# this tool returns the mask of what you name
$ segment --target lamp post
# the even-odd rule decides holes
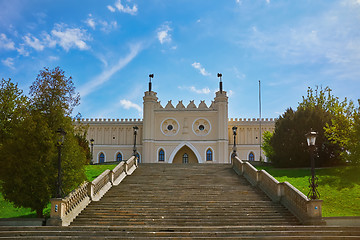
[[[311,160],[311,175],[309,179],[309,186],[310,190],[307,196],[309,198],[313,200],[316,199],[320,198],[320,195],[317,189],[318,183],[317,185],[318,179],[315,175],[315,170],[314,153],[316,148],[315,144],[317,135],[317,132],[311,131],[305,135],[307,139],[307,143],[309,147]]]
[[[61,190],[62,186],[62,179],[61,172],[62,174],[61,163],[61,149],[63,145],[65,136],[66,134],[65,130],[61,128],[60,127],[57,131],[57,133],[59,137],[57,144],[58,146],[58,172],[57,189],[57,198],[61,198],[62,196]]]
[[[233,157],[237,156],[236,155],[236,141],[237,127],[235,126],[232,127],[234,139],[233,151],[232,156]]]
[[[91,159],[90,163],[92,166],[93,162],[93,153],[94,139],[90,139],[91,149]]]
[[[138,127],[136,126],[133,127],[134,131],[134,141],[133,152],[133,156],[136,156],[137,149],[136,148],[136,137],[138,129]]]

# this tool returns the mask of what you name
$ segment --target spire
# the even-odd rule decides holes
[[[149,92],[151,92],[152,88],[152,86],[151,79],[154,78],[154,74],[149,74]]]
[[[222,84],[222,75],[223,74],[219,73],[218,72],[217,77],[221,78],[220,79],[219,85],[220,91],[221,94],[222,92],[223,87]]]

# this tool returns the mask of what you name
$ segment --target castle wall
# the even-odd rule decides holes
[[[134,135],[133,127],[137,125],[138,129],[136,146],[142,162],[159,162],[159,152],[162,148],[165,156],[164,163],[172,163],[178,152],[182,149],[189,148],[199,163],[230,163],[233,150],[233,136],[232,127],[237,126],[236,145],[237,154],[241,160],[249,160],[249,154],[252,153],[256,162],[260,160],[260,119],[228,119],[227,115],[228,113],[226,92],[217,92],[213,102],[208,108],[203,100],[197,107],[192,100],[186,107],[181,101],[174,107],[170,100],[164,108],[157,100],[156,92],[145,92],[144,99],[144,119],[82,119],[82,123],[89,126],[88,131],[87,140],[94,139],[93,156],[93,162],[98,164],[100,154],[104,153],[106,162],[116,161],[116,155],[121,152],[123,159],[127,159],[131,157],[133,153]],[[270,131],[274,131],[275,125],[275,119],[262,119],[261,124],[261,132]],[[212,161],[206,161],[206,152],[210,149],[212,153]],[[265,154],[261,151],[262,158],[265,158]]]
[[[234,141],[232,129],[233,125],[237,127],[236,143],[237,149],[237,154],[240,159],[245,160],[249,160],[249,153],[253,152],[255,161],[260,161],[260,139],[262,140],[263,133],[266,131],[273,132],[275,128],[275,119],[269,118],[261,119],[261,124],[259,119],[243,119],[231,118],[228,122],[229,144],[229,153],[231,154],[233,147]],[[261,149],[261,153],[262,159],[266,161],[265,153]],[[261,125],[261,138],[260,135],[260,123]]]

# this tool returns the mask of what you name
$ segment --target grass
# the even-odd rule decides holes
[[[360,216],[360,167],[338,167],[332,168],[316,169],[316,174],[319,179],[318,184],[318,190],[320,194],[320,199],[323,200],[323,217],[355,216]],[[309,184],[308,179],[310,175],[310,169],[280,169],[265,167],[263,168],[280,182],[287,181],[306,195],[309,193]]]
[[[0,194],[0,218],[11,218],[15,217],[30,218],[35,218],[36,216],[36,212],[34,211],[32,211],[28,208],[18,208],[14,207],[12,203],[9,202],[4,199],[1,193]]]
[[[35,218],[36,216],[36,212],[31,210],[30,208],[16,208],[13,204],[9,202],[4,199],[1,193],[0,194],[0,218]],[[113,164],[111,165],[88,165],[85,167],[85,171],[86,175],[88,181],[92,181],[104,171],[108,169],[112,170],[117,164]],[[50,202],[47,207],[44,210],[44,215],[49,217],[51,208]]]
[[[85,171],[86,175],[88,181],[92,181],[103,172],[108,169],[111,170],[116,167],[117,164],[113,164],[109,165],[88,165],[85,167]]]

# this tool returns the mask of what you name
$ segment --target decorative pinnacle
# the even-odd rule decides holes
[[[149,93],[151,91],[152,87],[151,79],[154,78],[154,74],[149,74]]]
[[[222,93],[222,87],[223,89],[222,82],[222,75],[223,74],[219,73],[217,75],[218,78],[219,76],[220,80],[219,86],[220,88],[220,93]]]

